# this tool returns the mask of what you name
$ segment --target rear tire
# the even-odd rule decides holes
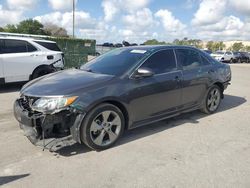
[[[55,72],[55,69],[49,66],[40,66],[42,67],[38,67],[33,73],[31,79],[35,79],[42,76]]]
[[[125,122],[124,116],[120,109],[112,104],[105,103],[99,105],[89,112],[84,119],[81,126],[80,133],[81,137],[81,141],[86,145],[92,149],[97,150],[104,150],[109,148],[114,145],[124,132]]]
[[[207,114],[211,114],[217,111],[220,105],[222,97],[222,92],[220,88],[216,85],[213,85],[209,90],[205,98],[205,100],[203,104],[203,106],[201,110],[203,112]]]

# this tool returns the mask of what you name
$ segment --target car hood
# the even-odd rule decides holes
[[[94,73],[88,72],[81,70],[73,69],[69,69],[71,70],[67,70],[58,72],[44,76],[27,83],[28,84],[24,85],[21,91],[21,95],[32,96],[65,96],[74,94],[78,91],[83,89],[89,87],[105,82],[110,80],[115,76]]]

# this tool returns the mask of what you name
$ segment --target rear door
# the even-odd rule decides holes
[[[182,108],[185,109],[191,108],[199,105],[200,103],[203,99],[205,95],[208,85],[208,78],[207,73],[208,75],[209,65],[208,66],[205,70],[203,64],[199,51],[192,49],[186,48],[182,48],[184,49],[176,49],[176,54],[178,62],[182,67],[183,71],[182,88]]]
[[[9,82],[28,81],[30,76],[35,68],[42,63],[42,59],[40,58],[39,57],[40,52],[33,46],[29,43],[27,41],[21,40],[4,39],[4,45],[2,58],[3,62],[5,78],[5,82]]]
[[[149,68],[154,72],[154,76],[141,79],[131,79],[132,90],[130,94],[134,98],[130,102],[130,116],[136,127],[136,123],[143,123],[143,120],[153,119],[159,117],[175,112],[178,106],[181,105],[181,91],[180,82],[182,74],[180,69],[178,71],[174,52],[172,49],[160,50],[162,51],[157,52],[147,59],[141,68]]]

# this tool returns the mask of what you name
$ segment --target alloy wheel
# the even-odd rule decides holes
[[[220,92],[218,88],[215,88],[211,90],[208,97],[207,102],[208,109],[212,112],[216,111],[220,103],[221,97]]]
[[[121,131],[121,124],[122,124],[120,116],[115,112],[113,111],[103,111],[94,118],[90,126],[90,135],[91,139],[96,145],[101,146],[105,146],[111,144],[116,141]]]

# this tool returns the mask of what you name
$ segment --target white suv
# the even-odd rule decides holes
[[[58,69],[63,69],[64,65],[64,57],[62,52],[59,48],[55,42],[51,41],[32,38],[16,37],[4,36],[0,36],[0,84],[15,82],[29,81],[30,80],[44,75],[55,71]]]
[[[211,54],[211,56],[217,60],[223,62],[228,62],[233,63],[235,61],[235,57],[233,53],[234,52],[228,51],[217,51]]]

